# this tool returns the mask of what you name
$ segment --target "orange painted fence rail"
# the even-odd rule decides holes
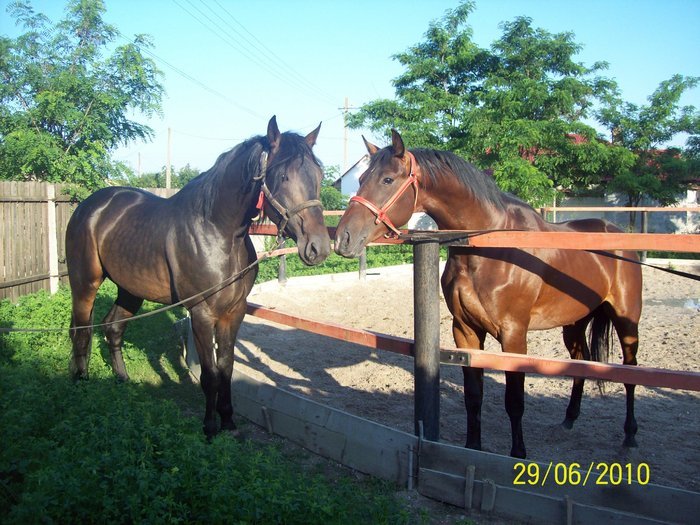
[[[564,213],[569,212],[650,212],[664,212],[668,213],[681,212],[693,212],[700,213],[700,207],[629,207],[607,206],[566,206],[562,207],[541,207],[537,209],[541,212],[560,212]]]
[[[638,233],[591,233],[569,232],[510,231],[462,231],[468,239],[468,245],[475,247],[534,248],[548,248],[594,250],[649,250],[700,253],[700,234],[660,234]],[[251,225],[250,233],[256,235],[277,235],[277,228],[273,224]],[[400,239],[387,239],[379,244],[401,244],[407,241]],[[420,232],[428,235],[432,233],[439,234],[454,233],[456,237],[460,232],[438,231]],[[335,228],[328,228],[332,239],[335,234]],[[416,232],[401,230],[407,235]]]
[[[546,358],[505,353],[496,353],[473,349],[440,348],[440,362],[444,364],[458,364],[504,371],[518,371],[549,376],[569,376],[676,389],[700,391],[700,373],[616,364],[607,364],[585,361]],[[425,236],[466,238],[469,246],[478,247],[548,248],[594,250],[652,250],[700,253],[700,235],[660,234],[554,232],[550,233],[523,231],[455,232],[419,232]],[[360,345],[414,357],[414,340],[299,317],[248,302],[248,314],[281,324]],[[266,235],[276,235],[277,231],[275,225],[256,225],[251,228],[251,234]],[[406,239],[389,239],[380,243],[394,244],[410,242],[407,238],[416,232],[404,231]],[[335,228],[329,228],[332,238]]]
[[[700,373],[616,364],[605,364],[595,362],[521,355],[509,353],[497,353],[474,349],[441,348],[442,363],[467,364],[474,367],[505,371],[517,371],[548,376],[567,376],[606,380],[655,387],[700,391]],[[345,326],[333,323],[321,322],[290,314],[248,302],[247,314],[287,326],[352,343],[408,356],[413,356],[413,340]]]

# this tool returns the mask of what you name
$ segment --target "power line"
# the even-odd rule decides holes
[[[212,88],[156,54],[146,47],[140,47],[140,51],[148,55],[171,69],[179,75],[198,86],[209,93],[218,97],[241,110],[251,115],[264,121],[267,118],[240,104],[218,91]],[[130,43],[133,42],[120,32],[118,32],[118,36]]]
[[[253,44],[238,31],[229,24],[222,20],[221,16],[209,6],[202,2],[212,13],[215,18],[209,15],[197,6],[190,0],[185,0],[197,15],[177,0],[173,0],[174,3],[211,33],[251,62],[278,79],[301,90],[305,95],[312,96],[310,91],[315,91],[325,97],[325,93],[319,92],[315,86],[309,82],[288,76],[278,70],[274,63],[270,64],[270,59],[264,55],[260,55],[260,49]],[[244,41],[236,41],[228,35],[232,31],[242,37]],[[252,45],[253,49],[248,47]]]
[[[324,96],[328,101],[332,101],[334,97],[320,89],[317,85],[308,80],[299,73],[296,69],[291,66],[267,46],[250,31],[237,19],[233,15],[230,11],[217,0],[213,0],[216,5],[238,26],[248,35],[251,37],[250,39],[243,34],[234,27],[229,24],[227,25],[254,48],[263,54],[270,62],[279,66],[311,89]],[[206,6],[212,11],[211,6]],[[201,0],[204,4],[204,0]]]

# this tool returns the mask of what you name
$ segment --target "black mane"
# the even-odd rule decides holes
[[[252,178],[260,172],[261,167],[260,163],[262,151],[267,141],[266,138],[257,136],[250,139],[221,154],[211,168],[193,179],[172,198],[189,199],[193,208],[201,212],[205,219],[210,218],[217,197],[221,191],[245,194],[253,190],[255,185]]]
[[[261,174],[262,151],[271,151],[267,136],[256,136],[221,154],[211,168],[193,179],[172,198],[191,196],[192,206],[201,212],[205,218],[209,218],[219,192],[236,193],[242,195],[259,190],[259,184],[252,179]],[[291,132],[285,132],[280,135],[279,149],[273,161],[268,165],[266,179],[269,189],[274,192],[281,179],[278,175],[293,160],[300,159],[302,164],[307,157],[320,166],[310,147],[302,136]]]
[[[410,150],[415,156],[420,167],[421,173],[427,175],[428,180],[423,182],[428,186],[438,184],[440,180],[454,175],[459,182],[474,195],[475,199],[485,199],[499,207],[503,207],[503,192],[499,189],[491,176],[452,152],[429,149],[418,148]]]

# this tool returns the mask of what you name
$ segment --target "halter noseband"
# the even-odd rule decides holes
[[[279,236],[283,236],[290,219],[305,209],[318,206],[322,208],[322,204],[320,200],[316,199],[308,200],[290,209],[285,208],[272,194],[267,185],[266,180],[268,161],[268,153],[264,150],[261,155],[261,167],[260,174],[252,179],[256,181],[262,180],[261,190],[256,207],[261,213],[263,209],[265,198],[281,218],[280,222],[277,226]]]
[[[414,170],[417,165],[416,159],[412,153],[407,151],[410,162],[410,168],[408,177],[397,190],[385,203],[381,208],[377,206],[370,201],[358,195],[351,197],[350,202],[357,202],[368,208],[376,217],[375,224],[384,223],[385,226],[390,229],[392,233],[387,233],[387,236],[396,236],[400,234],[400,230],[396,227],[390,219],[387,214],[389,210],[407,190],[409,186],[413,185],[415,193],[414,204],[414,209],[417,202],[418,192],[418,178]]]

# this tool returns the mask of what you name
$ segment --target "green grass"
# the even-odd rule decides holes
[[[374,481],[362,483],[344,474],[327,479],[318,469],[295,460],[282,445],[236,440],[224,435],[207,444],[201,429],[204,400],[198,385],[193,384],[179,360],[179,339],[172,322],[183,312],[171,311],[132,324],[126,332],[125,357],[132,382],[117,383],[108,365],[108,351],[99,333],[94,336],[89,381],[74,382],[68,378],[70,343],[66,332],[0,334],[0,522],[9,524],[50,523],[408,523],[426,518],[408,511],[394,495],[391,486]],[[4,327],[68,326],[71,294],[63,288],[55,296],[39,293],[24,297],[18,303],[0,302],[0,319]],[[115,287],[104,285],[98,297],[95,320],[101,319],[111,304]],[[147,303],[145,310],[157,307]]]
[[[291,254],[286,257],[287,271],[288,277],[334,273],[355,272],[359,271],[359,259],[348,259],[332,253],[324,262],[316,266],[306,266],[296,254]],[[412,247],[408,245],[384,245],[367,247],[367,268],[375,268],[385,266],[403,264],[409,264],[413,262]],[[262,261],[256,282],[262,282],[277,279],[279,264],[279,258],[272,258]],[[292,241],[288,241],[286,247],[296,246]]]
[[[677,259],[700,260],[700,253],[688,252],[669,252],[647,251],[647,257],[652,258]]]

